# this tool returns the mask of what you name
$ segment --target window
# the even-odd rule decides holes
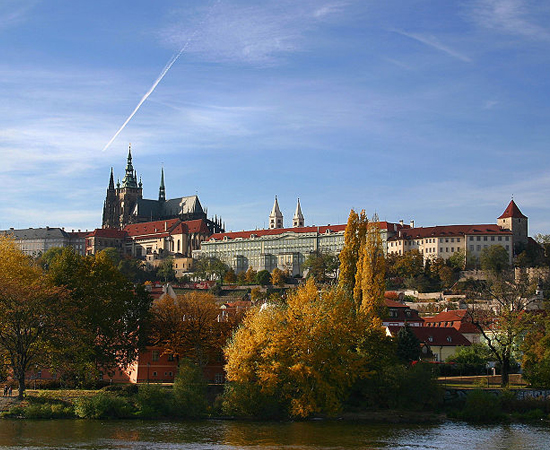
[[[481,239],[481,237],[479,236],[477,236],[477,241],[480,241]]]
[[[449,250],[448,246],[447,248],[446,246],[445,251],[448,252]]]
[[[470,245],[470,251],[474,251],[474,245]]]
[[[454,247],[451,247],[451,252],[454,252]]]
[[[488,239],[487,235],[486,237],[485,235],[483,238],[484,241],[487,241]]]
[[[457,238],[457,242],[459,243],[460,242],[460,238]]]
[[[153,373],[153,377],[156,377],[157,376],[157,372],[155,370]]]
[[[481,251],[481,245],[477,245],[477,251]]]
[[[505,241],[509,241],[509,236],[506,236],[505,239]]]
[[[152,361],[157,362],[155,361],[159,361],[159,351],[157,350],[153,350],[152,353]]]
[[[223,373],[216,373],[214,377],[214,383],[218,384],[222,384],[224,380],[224,378]]]
[[[474,237],[472,236],[470,236],[469,240],[472,241],[474,240]]]
[[[451,242],[454,242],[454,238],[451,238]]]
[[[500,235],[498,238],[498,241],[502,241],[502,237]]]
[[[447,336],[447,340],[449,343],[452,342],[452,337],[451,336]]]
[[[495,239],[495,237],[493,236],[491,236],[491,241],[494,241]]]
[[[168,361],[173,361],[175,360],[174,355],[170,354],[172,355],[168,355]]]
[[[440,248],[440,253],[444,252],[443,251],[443,248]]]

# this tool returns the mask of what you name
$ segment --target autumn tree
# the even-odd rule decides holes
[[[530,324],[526,331],[521,347],[523,356],[522,360],[523,376],[533,387],[546,389],[550,388],[550,318],[547,310],[540,312],[526,314],[525,321]]]
[[[234,283],[237,281],[237,277],[233,268],[229,268],[229,270],[225,273],[224,278],[224,282],[229,284]]]
[[[501,383],[503,387],[508,385],[510,371],[514,353],[518,348],[521,337],[525,331],[526,321],[524,320],[527,308],[532,301],[529,294],[531,287],[527,275],[523,272],[515,279],[514,272],[509,270],[503,272],[490,274],[486,282],[470,282],[468,296],[471,303],[468,313],[471,321],[478,329],[482,335],[494,358],[499,362],[501,369]],[[488,301],[490,307],[484,307],[483,303]]]
[[[247,270],[245,274],[245,279],[246,283],[251,284],[255,283],[256,281],[256,273],[257,273],[250,265]]]
[[[257,272],[256,277],[256,283],[262,286],[265,286],[269,284],[271,279],[271,275],[270,275],[269,271],[268,271],[264,269]]]
[[[63,339],[70,340],[70,318],[74,311],[68,300],[67,292],[63,289],[54,287],[44,275],[41,268],[20,251],[12,240],[4,236],[0,236],[0,313],[0,359],[6,361],[19,385],[19,399],[23,398],[26,387],[25,376],[28,370],[34,365],[44,366],[48,364],[53,353]]]
[[[340,266],[339,270],[338,283],[339,286],[352,292],[354,288],[358,262],[360,257],[360,252],[365,242],[368,221],[364,209],[359,215],[352,209],[349,216],[344,236],[344,244],[339,256]]]
[[[289,296],[285,304],[267,304],[250,311],[226,348],[226,369],[228,380],[237,386],[245,386],[245,391],[258,393],[266,401],[277,400],[292,417],[306,417],[316,413],[334,414],[340,410],[342,403],[354,381],[365,373],[364,358],[357,348],[365,330],[365,324],[356,313],[354,302],[344,290],[335,288],[319,291],[311,278],[307,283]]]
[[[236,325],[240,316],[236,315],[221,317],[221,311],[212,295],[208,293],[194,291],[174,298],[166,295],[154,302],[151,312],[151,329],[150,338],[151,342],[162,347],[165,354],[173,355],[178,361],[184,358],[189,359],[202,367],[210,361],[215,360],[221,351],[233,329]]]
[[[285,282],[285,275],[283,271],[278,268],[275,268],[272,272],[270,281],[273,286],[277,286],[281,287],[284,286]]]
[[[385,286],[385,259],[380,230],[378,222],[378,218],[375,214],[368,226],[364,247],[361,250],[357,268],[355,285],[353,295],[357,308],[372,318],[379,318],[383,315]]]

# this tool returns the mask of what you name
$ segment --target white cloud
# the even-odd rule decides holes
[[[264,2],[257,6],[243,5],[238,2],[214,4],[208,11],[200,10],[203,20],[199,21],[187,8],[174,14],[181,19],[162,32],[162,36],[165,41],[180,48],[192,39],[187,52],[200,53],[203,59],[215,61],[234,61],[260,65],[271,65],[279,62],[285,54],[304,50],[306,45],[304,34],[322,21],[344,10],[349,2],[323,2],[307,0],[298,2],[288,1]],[[198,21],[199,25],[192,25]]]
[[[550,31],[548,25],[550,17],[550,10],[547,3],[543,2],[536,4],[532,2],[524,0],[478,0],[474,5],[471,13],[473,20],[483,27],[505,33],[515,35],[526,37],[531,39],[547,41],[550,40]]]

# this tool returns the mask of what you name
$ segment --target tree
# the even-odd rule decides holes
[[[479,343],[475,343],[470,346],[464,346],[459,348],[454,354],[447,358],[446,362],[454,363],[455,370],[462,375],[477,375],[484,374],[486,370],[486,366],[489,361],[491,361],[491,351],[486,345]]]
[[[311,253],[307,256],[303,265],[303,270],[307,272],[307,278],[313,278],[318,283],[327,283],[331,282],[335,279],[337,270],[339,265],[339,261],[337,256],[331,253],[320,250]]]
[[[338,412],[354,381],[367,372],[362,354],[357,350],[367,327],[361,316],[356,314],[354,302],[344,290],[335,288],[319,291],[310,278],[306,284],[289,295],[286,304],[270,304],[250,310],[225,350],[227,362],[226,367],[227,378],[236,386],[242,386],[247,392],[255,392],[263,398],[262,402],[277,401],[292,417],[306,417],[316,413],[334,414]]]
[[[215,279],[221,281],[223,280],[225,273],[229,270],[229,266],[223,262],[219,257],[213,257],[201,256],[200,258],[194,261],[194,269],[195,275],[201,279],[211,280]]]
[[[493,273],[498,274],[502,272],[510,267],[510,263],[508,251],[504,247],[500,245],[493,245],[489,247],[484,249],[483,249],[480,255],[480,264],[482,269]]]
[[[464,270],[466,266],[466,254],[464,250],[463,249],[459,249],[459,250],[449,257],[448,261],[450,265],[453,269],[458,271],[460,270]]]
[[[164,296],[153,304],[151,312],[152,318],[150,338],[151,342],[164,348],[164,353],[174,356],[178,361],[186,357],[202,367],[219,356],[230,334],[238,322],[239,316],[232,316],[222,319],[221,312],[212,295],[208,293],[194,291],[177,297]]]
[[[174,268],[174,256],[168,256],[162,260],[158,267],[157,275],[164,280],[164,282],[172,281],[176,279],[176,274]]]
[[[232,268],[228,268],[230,269],[225,273],[224,278],[224,282],[229,284],[234,283],[237,281],[237,277],[234,270]]]
[[[64,289],[52,286],[39,267],[21,252],[12,240],[4,236],[0,236],[0,295],[0,358],[7,362],[19,384],[19,398],[22,399],[26,390],[25,379],[26,372],[34,365],[45,365],[63,338],[71,339],[66,333],[71,329],[69,320],[73,312],[67,293]]]
[[[375,318],[380,318],[383,314],[385,286],[385,260],[384,253],[378,220],[378,218],[375,214],[368,226],[365,244],[361,250],[360,256],[357,267],[355,286],[353,294],[356,305],[358,309],[366,313],[368,317]]]
[[[523,355],[522,365],[524,378],[533,386],[537,388],[547,389],[550,388],[550,318],[547,311],[540,313],[533,313],[528,315],[525,319],[530,325],[525,335],[521,348]]]
[[[245,274],[245,279],[246,283],[251,284],[255,283],[256,281],[256,273],[257,273],[250,265],[247,270]]]
[[[66,351],[59,363],[63,368],[71,367],[75,370],[89,371],[89,364],[94,365],[98,371],[109,370],[126,366],[135,360],[140,350],[144,349],[151,300],[149,295],[142,286],[134,286],[114,265],[109,255],[101,252],[93,256],[83,257],[75,253],[72,248],[68,247],[51,263],[48,273],[49,278],[54,285],[67,288],[70,292],[71,303],[77,308],[72,318],[76,330],[74,346]]]
[[[504,271],[497,274],[491,272],[486,282],[471,282],[468,296],[471,303],[471,307],[468,312],[471,321],[480,331],[494,358],[500,363],[501,371],[501,383],[503,387],[508,385],[514,351],[518,348],[520,339],[525,330],[526,323],[524,319],[526,309],[531,302],[528,295],[531,287],[526,274],[522,273],[515,279],[513,271]],[[481,300],[490,301],[490,308],[483,307],[483,303],[475,302]]]
[[[285,275],[283,271],[277,268],[275,268],[272,272],[270,281],[272,285],[276,286],[283,287],[285,283]]]
[[[368,222],[364,209],[359,216],[352,208],[349,216],[344,236],[344,244],[342,250],[339,255],[340,267],[338,281],[339,286],[352,292],[354,288],[358,261],[360,257],[360,251],[364,245]]]
[[[396,338],[397,344],[397,357],[403,362],[407,364],[418,360],[421,354],[421,347],[420,342],[407,323],[398,331]]]
[[[270,283],[271,277],[270,272],[266,270],[262,270],[256,273],[256,280],[257,284],[264,286],[268,285]]]

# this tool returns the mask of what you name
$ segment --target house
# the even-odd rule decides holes
[[[388,311],[387,315],[383,319],[382,326],[389,327],[402,327],[406,323],[411,327],[423,327],[424,319],[420,317],[417,310],[412,309],[406,305],[397,301],[391,299],[385,298],[385,305]]]
[[[473,344],[481,342],[481,335],[480,331],[472,322],[467,310],[462,309],[458,310],[450,310],[441,312],[433,317],[424,317],[424,327],[439,328],[453,327],[458,331]]]

